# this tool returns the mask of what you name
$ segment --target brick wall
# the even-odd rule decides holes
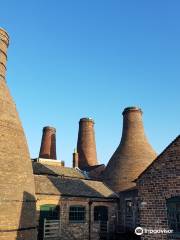
[[[180,196],[180,137],[177,137],[153,163],[140,177],[137,181],[138,192],[139,196],[140,218],[140,226],[149,229],[169,229],[168,223],[167,214],[166,200],[172,197]],[[175,235],[165,234],[146,234],[141,236],[143,240],[152,240],[179,239]]]
[[[89,203],[90,199],[92,201],[91,208],[91,228],[90,226],[91,231],[90,236],[91,234],[91,240],[98,240],[99,238],[99,223],[95,222],[94,219],[94,207],[97,206],[107,206],[108,208],[108,215],[109,221],[111,225],[114,225],[114,217],[117,212],[117,204],[116,202],[112,202],[105,199],[104,202],[102,200],[83,198],[61,198],[57,196],[46,195],[37,195],[37,225],[39,222],[39,214],[40,206],[46,204],[53,204],[58,205],[60,206],[60,210],[61,232],[61,239],[64,240],[88,240],[89,238]],[[69,208],[73,205],[79,205],[84,206],[86,210],[85,221],[84,223],[70,223],[69,220]]]

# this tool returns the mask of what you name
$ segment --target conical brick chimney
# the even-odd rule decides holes
[[[36,240],[36,215],[35,190],[32,169],[32,165],[24,132],[14,103],[7,86],[5,78],[6,72],[6,55],[9,42],[9,37],[5,30],[0,29],[0,240],[25,240],[27,239]]]
[[[6,70],[7,54],[7,49],[9,45],[9,37],[7,33],[4,29],[0,28],[0,79],[5,79],[6,74]]]
[[[79,129],[77,147],[79,168],[82,169],[92,166],[97,165],[98,163],[97,159],[96,146],[95,140],[94,125],[94,121],[90,118],[81,118],[79,122]]]
[[[40,151],[39,156],[39,158],[43,158],[56,160],[57,159],[56,150],[56,129],[48,126],[43,128],[43,133],[42,138]]]
[[[104,180],[113,190],[117,192],[121,191],[126,190],[135,186],[136,185],[132,181],[136,179],[141,172],[155,159],[156,155],[155,151],[152,148],[147,139],[145,135],[142,119],[142,112],[140,108],[136,107],[129,107],[124,109],[123,114],[123,129],[121,141],[118,147],[113,155],[110,160],[104,172],[103,176]]]

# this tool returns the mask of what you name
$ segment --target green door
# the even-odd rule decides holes
[[[44,228],[43,230],[44,224],[44,219],[51,220],[59,220],[60,218],[60,210],[59,206],[51,204],[46,204],[41,206],[40,207],[40,212],[39,225],[38,236],[38,240],[42,240],[43,238],[43,234]]]

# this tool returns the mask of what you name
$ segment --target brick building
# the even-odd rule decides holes
[[[36,218],[38,231],[38,240],[44,239],[46,235],[56,234],[63,240],[100,239],[116,237],[117,214],[118,208],[118,195],[111,190],[107,185],[97,179],[97,175],[101,173],[103,165],[90,165],[95,162],[89,161],[91,155],[89,153],[94,150],[95,140],[93,127],[94,123],[92,119],[84,118],[82,133],[78,135],[78,147],[82,149],[83,155],[87,157],[82,160],[81,168],[85,164],[86,168],[80,169],[79,164],[81,160],[77,152],[73,152],[73,167],[65,167],[65,162],[57,161],[56,156],[56,128],[48,127],[43,128],[43,132],[39,156],[39,158],[32,160],[33,169],[35,184],[35,191],[37,200],[36,204],[37,214]],[[54,224],[58,224],[57,230],[52,229],[52,231],[48,229],[49,226],[46,227],[46,219],[52,224],[56,220]],[[94,177],[91,176],[93,171]],[[100,167],[101,171],[97,171]]]
[[[141,173],[141,174],[136,181],[138,190],[139,201],[140,221],[140,225],[142,228],[154,230],[161,230],[165,229],[168,230],[173,230],[172,234],[168,233],[150,234],[143,234],[142,237],[143,240],[155,240],[180,239],[180,135],[152,162],[152,163],[145,171]]]
[[[100,239],[100,235],[106,235],[113,236],[115,231],[114,227],[116,223],[117,201],[118,196],[110,189],[100,181],[88,179],[87,175],[86,175],[78,169],[65,167],[53,160],[38,159],[33,161],[33,167],[35,183],[35,188],[37,200],[36,206],[37,208],[37,222],[39,235],[39,239],[43,239],[44,223],[45,219],[54,220],[59,220],[60,227],[59,230],[59,236],[61,240]],[[52,214],[52,209],[56,210],[53,216]],[[104,233],[100,228],[104,227]]]

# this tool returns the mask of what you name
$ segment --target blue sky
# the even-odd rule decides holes
[[[8,55],[8,68],[7,81],[18,108],[28,140],[31,157],[38,157],[43,126],[50,125],[57,128],[57,148],[58,158],[65,161],[67,166],[71,166],[73,149],[76,145],[78,130],[78,122],[81,117],[92,117],[95,121],[96,138],[98,158],[101,163],[107,163],[120,141],[122,125],[122,112],[125,107],[135,105],[141,107],[144,113],[143,117],[146,133],[154,149],[159,153],[180,133],[180,41],[180,0],[153,0],[149,1],[139,0],[129,0],[125,1],[119,0],[65,0],[13,1],[7,0],[0,2],[1,9],[0,26],[6,29],[11,37]]]

